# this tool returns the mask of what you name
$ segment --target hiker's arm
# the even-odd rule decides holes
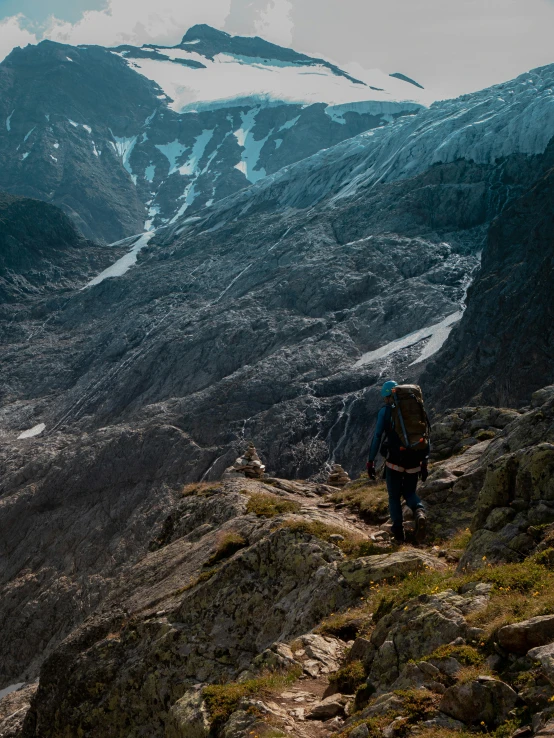
[[[386,407],[382,407],[378,414],[376,426],[371,444],[369,450],[368,461],[373,462],[379,450],[381,439],[385,429],[385,425]]]

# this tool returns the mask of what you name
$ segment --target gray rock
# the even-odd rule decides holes
[[[458,595],[449,590],[438,594],[419,597],[394,610],[379,621],[371,637],[371,641],[376,651],[369,670],[369,681],[381,690],[385,690],[399,677],[403,665],[411,659],[418,661],[440,646],[451,642],[458,637],[465,637],[469,630],[464,614],[486,607],[488,596],[477,589],[462,595]]]
[[[441,728],[454,731],[461,731],[465,729],[466,725],[461,721],[455,719],[443,713],[439,712],[435,717],[427,721],[423,721],[422,726],[429,728]]]
[[[525,654],[531,649],[551,643],[554,639],[554,615],[546,615],[531,618],[528,620],[504,626],[498,632],[498,641],[500,645],[508,651],[521,654]]]
[[[496,727],[506,720],[517,701],[517,693],[505,683],[489,677],[480,677],[476,680],[452,686],[443,695],[439,708],[444,713],[457,720],[470,725],[479,724],[483,722],[489,727]]]
[[[376,649],[368,638],[358,636],[352,646],[348,655],[348,661],[360,661],[365,664],[371,663],[370,662]]]
[[[546,675],[549,680],[554,680],[554,642],[547,645],[536,647],[528,651],[527,656],[531,659],[540,663]]]
[[[445,569],[445,564],[435,557],[420,551],[410,550],[408,551],[400,551],[393,553],[360,558],[340,564],[339,569],[349,585],[361,591],[366,589],[372,583],[395,578],[400,579],[417,572],[422,571],[426,568]]]
[[[334,694],[315,704],[306,715],[307,719],[324,721],[332,718],[338,715],[344,715],[345,713],[344,709],[347,700],[342,694]]]
[[[202,698],[201,686],[193,690],[189,691],[170,708],[166,724],[166,738],[208,738],[210,731],[210,724],[208,711]]]
[[[349,734],[349,738],[369,738],[369,730],[366,724],[360,724],[353,729]]]

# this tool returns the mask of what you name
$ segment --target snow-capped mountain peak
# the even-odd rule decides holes
[[[417,104],[428,104],[428,95],[419,85],[403,75],[387,75],[377,69],[367,72],[364,79],[358,79],[325,60],[311,57],[268,42],[258,37],[233,36],[205,25],[197,25],[188,31],[179,45],[172,47],[149,45],[141,47],[121,46],[112,50],[123,57],[132,68],[157,83],[169,99],[169,106],[177,112],[188,112],[229,106],[246,100],[259,101],[266,105],[281,103],[344,105],[354,103],[359,107],[363,102],[365,112],[374,112],[371,103],[407,101]]]

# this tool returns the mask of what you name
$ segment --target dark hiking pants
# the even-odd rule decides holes
[[[418,509],[424,509],[424,505],[416,493],[417,484],[419,476],[416,472],[411,474],[393,470],[387,467],[386,472],[386,482],[388,491],[389,505],[389,510],[392,523],[392,532],[395,538],[402,539],[403,535],[402,498],[403,497],[407,505],[414,513]]]

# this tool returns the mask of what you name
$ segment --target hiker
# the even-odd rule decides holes
[[[386,460],[386,479],[389,501],[389,508],[392,525],[392,534],[398,543],[405,541],[402,511],[402,496],[414,514],[416,542],[421,542],[425,536],[427,522],[424,506],[416,492],[419,475],[423,482],[427,479],[428,471],[427,463],[430,449],[429,436],[430,427],[424,407],[420,388],[416,385],[408,385],[402,386],[391,380],[384,383],[381,392],[385,404],[378,414],[376,426],[368,457],[367,468],[369,479],[376,479],[375,458],[379,449]],[[383,434],[386,438],[381,445]]]

